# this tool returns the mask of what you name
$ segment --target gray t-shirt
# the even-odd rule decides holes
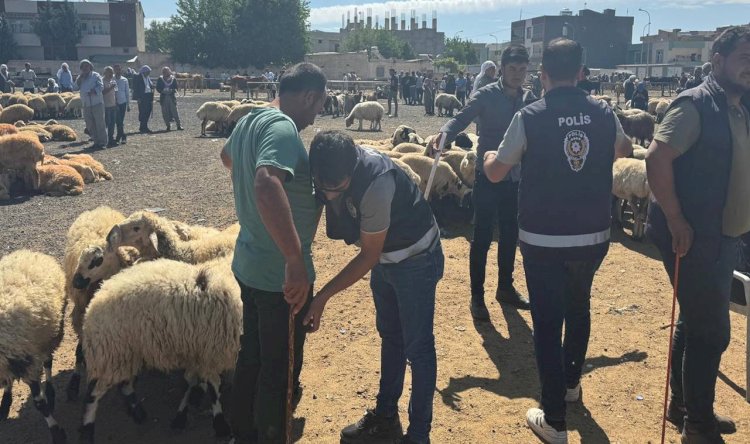
[[[371,234],[383,232],[389,228],[391,219],[391,205],[395,192],[395,180],[392,174],[383,174],[374,180],[364,194],[360,203],[360,213],[361,217],[360,226],[360,230],[365,233]]]

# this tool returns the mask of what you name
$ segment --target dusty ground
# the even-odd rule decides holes
[[[572,406],[568,415],[572,443],[642,443],[659,441],[671,291],[653,246],[634,242],[616,231],[611,250],[595,280],[592,301],[593,326],[583,386],[583,404]],[[525,424],[525,411],[537,404],[539,386],[535,367],[529,314],[501,307],[487,296],[493,322],[474,325],[469,313],[468,250],[469,226],[452,227],[455,237],[445,240],[446,274],[439,286],[435,325],[439,367],[432,438],[434,443],[532,443],[537,441]],[[230,180],[217,158],[224,139],[200,137],[194,110],[210,95],[191,95],[178,102],[187,131],[142,136],[132,135],[127,146],[91,153],[113,173],[115,181],[87,185],[83,196],[63,198],[35,196],[0,206],[0,255],[23,247],[62,257],[65,231],[79,213],[105,203],[127,213],[144,208],[164,208],[166,217],[223,227],[235,220]],[[379,376],[379,344],[368,283],[367,278],[329,303],[320,332],[309,337],[303,381],[306,392],[294,419],[300,442],[335,443],[340,429],[358,418],[374,402]],[[208,406],[199,412],[191,411],[187,430],[178,434],[168,429],[182,390],[180,376],[145,372],[136,386],[151,419],[138,427],[126,416],[120,396],[111,392],[100,405],[97,427],[98,442],[123,443],[214,443]],[[750,443],[750,409],[745,401],[745,318],[732,314],[733,340],[724,358],[717,388],[717,410],[735,417],[740,432],[726,439],[731,443]],[[0,443],[43,443],[49,440],[44,422],[27,397],[29,391],[19,384],[9,420],[0,424]],[[74,361],[75,337],[68,325],[65,340],[55,357],[54,384],[58,391],[57,419],[75,443],[82,412],[80,403],[66,403],[64,393]],[[355,250],[330,241],[320,232],[314,248],[320,286],[353,255]],[[385,119],[382,134],[361,133],[366,138],[387,137],[399,123],[411,124],[423,137],[438,130],[444,118],[424,117],[421,108],[400,106],[401,119]],[[308,143],[317,128],[344,129],[343,118],[322,117],[302,135]],[[87,145],[49,147],[52,153],[79,152]],[[519,254],[515,275],[520,290],[525,288]],[[406,425],[408,386],[401,403],[402,419]],[[497,274],[489,272],[487,295],[492,295]],[[151,128],[163,128],[158,107]],[[669,426],[667,441],[680,442],[677,433]],[[128,128],[136,128],[136,112],[128,114]],[[82,134],[82,120],[70,124]],[[489,257],[497,257],[494,247]]]

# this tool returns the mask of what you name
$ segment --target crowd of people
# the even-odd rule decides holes
[[[445,269],[440,233],[429,206],[414,183],[384,154],[357,146],[345,132],[318,132],[308,151],[297,133],[313,123],[326,98],[326,77],[317,66],[304,62],[289,69],[280,80],[278,99],[240,121],[220,154],[231,174],[237,214],[241,227],[232,267],[241,289],[244,311],[244,333],[233,386],[230,419],[235,443],[281,443],[286,432],[285,409],[288,334],[287,320],[295,316],[293,399],[298,403],[305,334],[319,330],[327,303],[369,273],[381,343],[380,385],[375,407],[340,433],[342,443],[392,442],[429,444],[437,366],[433,329],[436,289]],[[593,279],[609,249],[613,160],[631,154],[632,146],[613,110],[577,84],[585,79],[581,44],[567,39],[555,39],[543,51],[540,78],[544,92],[541,99],[523,88],[530,59],[525,47],[513,44],[503,52],[499,67],[484,63],[481,76],[500,78],[477,89],[457,116],[447,122],[429,148],[434,151],[443,137],[448,142],[473,121],[479,121],[478,159],[474,192],[475,228],[468,261],[471,281],[469,310],[477,322],[489,322],[484,293],[486,259],[496,218],[500,226],[497,299],[503,304],[531,311],[537,365],[541,386],[541,407],[528,410],[525,422],[544,443],[567,444],[566,406],[581,399],[581,376],[591,329],[590,301]],[[656,199],[649,223],[649,234],[660,250],[669,279],[675,278],[675,263],[682,263],[677,296],[681,311],[675,334],[668,419],[681,429],[683,443],[723,443],[722,435],[737,430],[732,419],[714,413],[715,388],[720,359],[729,342],[729,292],[741,235],[750,231],[750,137],[750,29],[730,26],[712,44],[712,71],[699,85],[680,94],[654,136],[647,159],[649,183]],[[359,251],[326,285],[316,286],[311,246],[323,210],[328,237],[361,246]],[[398,410],[407,361],[411,363],[412,383],[408,426],[404,434]],[[399,76],[391,69],[388,104],[411,99],[403,86],[411,83],[411,74]],[[529,298],[521,294],[512,277],[517,242],[520,246]]]

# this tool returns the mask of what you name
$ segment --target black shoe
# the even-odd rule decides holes
[[[498,289],[496,294],[496,298],[499,303],[513,306],[519,309],[528,310],[530,309],[530,304],[528,299],[520,294],[515,288],[511,287],[510,289]]]
[[[673,401],[670,401],[668,408],[666,419],[677,427],[679,431],[683,431],[685,415],[687,414],[685,407],[678,404]],[[732,434],[736,432],[736,424],[732,419],[726,416],[715,414],[716,422],[720,434]]]
[[[342,444],[374,443],[387,441],[396,442],[402,439],[403,433],[398,413],[389,418],[377,415],[373,410],[368,410],[364,416],[354,424],[348,426],[342,430],[340,436]]]
[[[422,442],[411,439],[408,435],[404,435],[398,443],[401,444],[430,444],[430,440],[424,441]]]
[[[472,297],[470,308],[471,314],[474,320],[479,321],[490,321],[490,317],[489,312],[483,300],[478,298],[476,299]]]
[[[171,124],[167,124],[166,129],[166,131],[171,131]]]
[[[177,128],[178,131],[182,131],[185,129],[180,125],[178,125]]]
[[[689,424],[682,430],[681,441],[682,444],[724,444],[725,442],[720,433],[717,425],[713,429],[706,431],[691,430],[691,426]]]
[[[126,136],[124,136],[120,139],[119,143],[121,144],[125,144],[127,143],[127,139]]]
[[[115,140],[110,140],[106,146],[108,148],[110,148],[118,146],[118,144]]]

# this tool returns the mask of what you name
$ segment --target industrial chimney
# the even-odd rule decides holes
[[[421,28],[424,29],[428,28],[427,27],[426,14],[423,13],[422,16],[422,24]]]
[[[372,29],[372,10],[373,9],[369,8],[367,10],[366,26],[368,29]]]
[[[432,29],[436,31],[437,31],[437,13],[434,9],[432,12]]]
[[[402,12],[401,15],[401,22],[400,29],[402,30],[406,30],[406,17],[405,13]]]
[[[410,24],[410,29],[413,30],[417,29],[416,11],[412,9],[411,11]]]

